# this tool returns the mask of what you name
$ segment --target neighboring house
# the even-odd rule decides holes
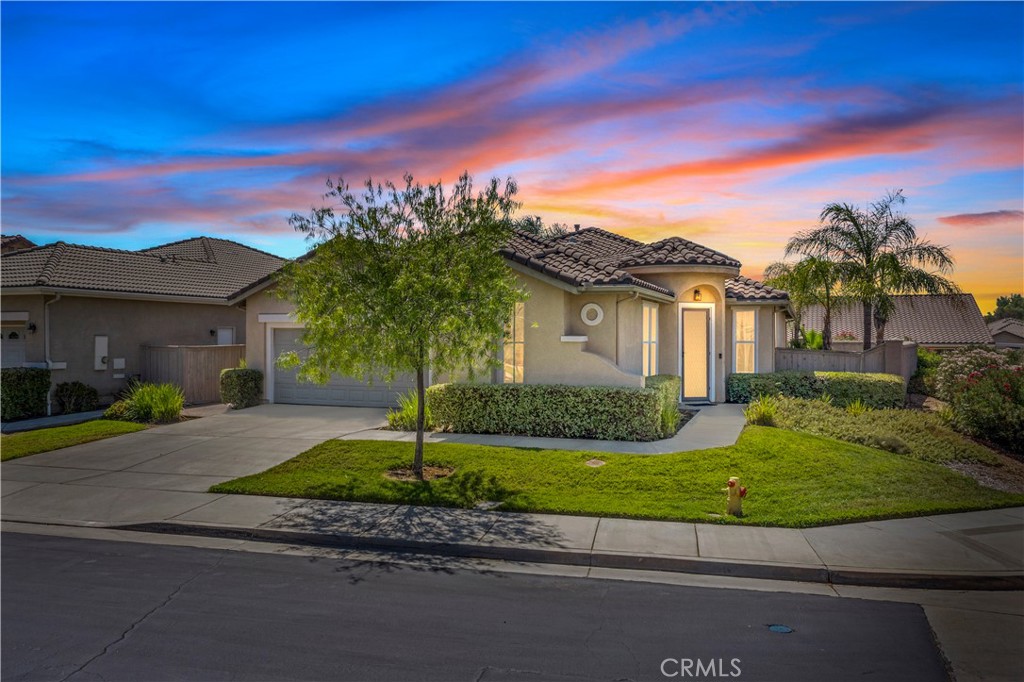
[[[1024,348],[1024,321],[1019,320],[1012,318],[1005,318],[987,324],[990,333],[997,348]]]
[[[5,254],[16,251],[34,247],[37,245],[21,235],[0,235],[0,253]]]
[[[51,367],[53,384],[77,380],[96,388],[106,401],[125,386],[128,378],[140,374],[143,345],[177,345],[238,344],[245,343],[245,312],[238,292],[280,268],[285,260],[231,241],[200,237],[137,251],[117,250],[59,242],[3,254],[0,264],[0,292],[2,296],[2,367],[28,366]]]
[[[913,341],[924,347],[938,349],[977,344],[991,345],[994,341],[972,294],[948,295],[893,295],[895,309],[885,327],[885,339]],[[863,308],[859,302],[833,309],[831,325],[833,339],[851,334],[858,344],[862,344]],[[804,328],[821,332],[823,327],[823,308],[819,305],[812,305],[804,309],[802,321]],[[877,332],[872,322],[872,342]]]
[[[735,372],[766,372],[774,370],[774,348],[785,343],[785,323],[790,311],[787,294],[740,275],[739,261],[678,236],[647,244],[596,228],[587,228],[548,240],[518,232],[502,253],[531,297],[515,309],[509,338],[499,353],[504,367],[489,378],[494,382],[545,384],[643,386],[645,376],[662,373],[682,376],[683,400],[724,402],[726,375]],[[401,378],[389,387],[339,377],[324,387],[295,381],[295,373],[273,367],[281,352],[300,348],[301,328],[291,319],[292,304],[273,295],[270,278],[252,288],[246,301],[248,366],[266,370],[266,400],[315,404],[388,405],[413,382]]]

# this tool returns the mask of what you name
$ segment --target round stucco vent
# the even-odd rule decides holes
[[[580,315],[583,322],[589,326],[595,326],[601,323],[604,316],[604,312],[601,306],[595,303],[587,303],[582,307]]]

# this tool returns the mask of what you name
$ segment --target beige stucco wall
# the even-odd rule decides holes
[[[283,314],[290,313],[294,307],[289,301],[280,298],[275,294],[276,287],[272,286],[262,291],[254,294],[246,300],[246,315],[245,319],[246,335],[246,359],[248,367],[261,370],[267,375],[266,360],[266,324],[258,322],[258,316],[263,313],[272,314]]]
[[[96,388],[105,403],[126,386],[127,379],[141,372],[141,350],[143,345],[215,345],[217,340],[209,332],[218,327],[235,327],[235,343],[246,343],[245,312],[241,308],[218,305],[101,298],[63,295],[49,306],[50,334],[50,360],[56,363],[67,363],[66,369],[52,369],[52,383],[80,381]],[[27,310],[38,331],[26,337],[26,362],[45,362],[43,296],[5,296],[2,300],[3,311],[9,312]],[[94,370],[94,338],[97,334],[108,336],[108,362],[106,370]],[[125,369],[113,370],[113,358],[125,358]],[[113,374],[123,374],[125,378],[115,378]]]

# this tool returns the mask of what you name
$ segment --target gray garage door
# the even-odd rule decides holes
[[[273,378],[274,382],[274,401],[278,403],[320,405],[388,407],[396,405],[398,395],[415,388],[415,377],[401,375],[396,377],[390,385],[375,380],[372,386],[357,379],[337,376],[325,385],[297,381],[295,370],[284,370],[275,367]],[[301,354],[304,347],[300,340],[302,329],[275,329],[273,335],[273,356],[277,357],[284,352],[294,350]]]

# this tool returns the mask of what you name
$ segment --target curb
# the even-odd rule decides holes
[[[642,570],[854,586],[920,589],[1005,591],[1024,590],[1024,573],[990,573],[974,574],[906,572],[865,569],[834,569],[823,566],[742,562],[728,560],[602,552],[574,549],[541,548],[438,542],[381,536],[362,536],[346,534],[328,534],[300,531],[162,522],[105,526],[117,530],[298,544],[306,546],[351,549],[370,549],[424,553],[442,556],[620,569]]]

